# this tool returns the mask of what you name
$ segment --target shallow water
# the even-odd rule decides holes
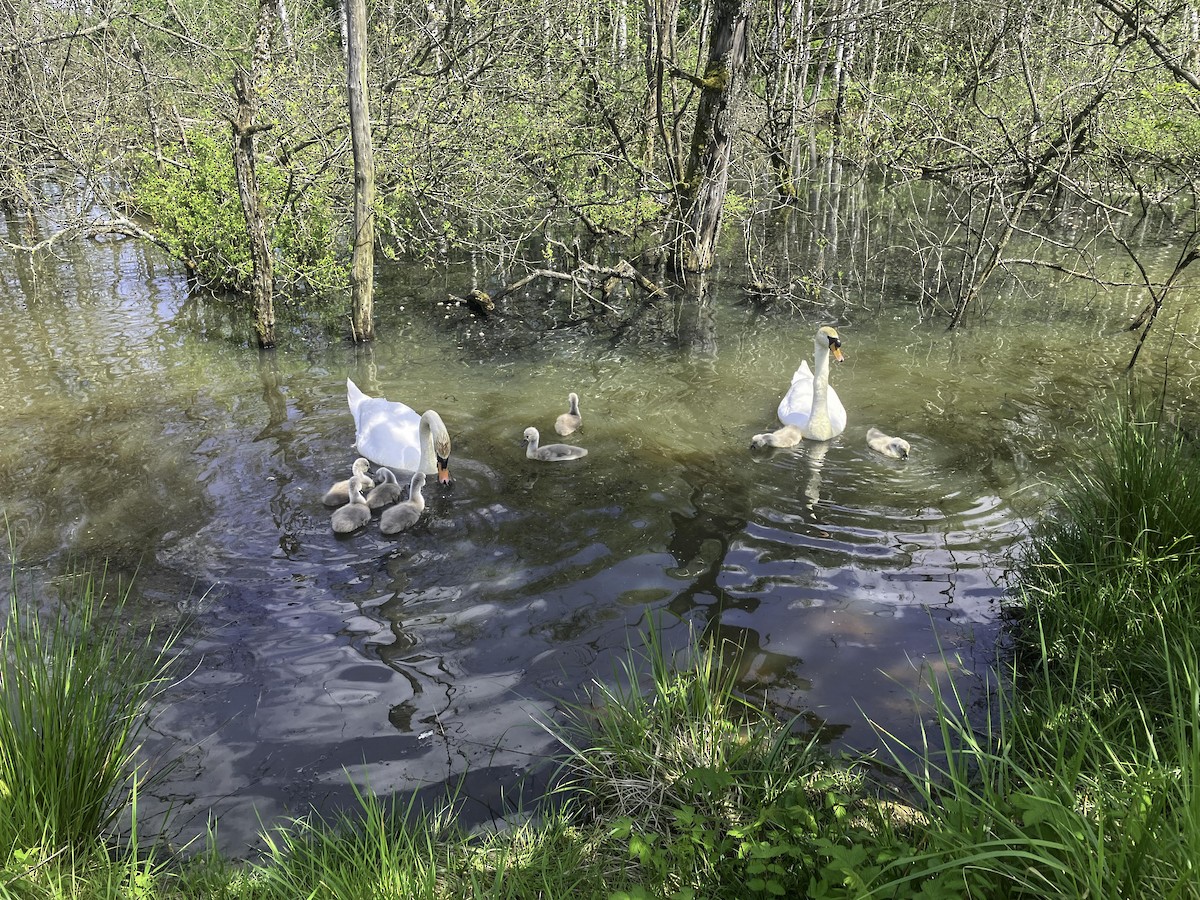
[[[1129,390],[1120,372],[1136,339],[1119,328],[1142,298],[1001,286],[971,327],[952,333],[918,306],[892,297],[835,311],[848,359],[832,375],[851,422],[833,442],[752,454],[749,436],[774,426],[774,407],[829,311],[747,307],[734,284],[717,283],[705,304],[663,301],[625,330],[595,324],[531,335],[535,315],[484,322],[435,301],[465,290],[463,272],[391,273],[380,281],[380,339],[367,349],[297,328],[264,358],[246,347],[246,324],[219,306],[190,298],[178,268],[131,240],[63,247],[61,259],[6,260],[0,294],[0,492],[17,561],[36,577],[51,577],[73,561],[107,561],[113,574],[136,574],[136,615],[188,626],[188,673],[154,715],[150,751],[184,758],[157,798],[173,807],[172,832],[182,841],[217,820],[220,844],[235,851],[253,844],[262,823],[351,803],[346,773],[378,792],[461,787],[469,819],[502,811],[555,746],[541,726],[595,680],[612,681],[620,658],[652,620],[669,648],[685,648],[693,632],[736,642],[742,681],[837,747],[878,748],[869,720],[910,741],[917,737],[929,677],[953,675],[968,694],[992,659],[1008,554],[1050,505],[1070,463],[1089,454],[1098,416]],[[390,540],[373,527],[345,538],[332,534],[320,495],[355,459],[344,384],[349,375],[366,391],[441,412],[454,438],[451,488],[427,487],[427,514],[414,530]],[[571,389],[581,396],[587,459],[553,466],[524,459],[521,431],[535,424],[548,442]],[[1188,338],[1167,345],[1166,334],[1144,354],[1140,378],[1169,387],[1172,404],[1187,412],[1200,355]],[[911,459],[889,460],[867,450],[864,434],[871,424],[910,440]]]

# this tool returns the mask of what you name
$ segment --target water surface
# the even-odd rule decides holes
[[[349,803],[348,775],[382,793],[461,785],[468,817],[502,810],[554,747],[542,726],[595,680],[612,681],[618,659],[653,620],[670,648],[685,648],[694,633],[736,642],[741,681],[837,747],[877,748],[870,720],[914,740],[933,674],[975,684],[992,660],[1009,554],[1031,525],[1047,513],[1070,463],[1092,452],[1096,418],[1130,390],[1122,371],[1136,337],[1120,329],[1143,297],[1001,282],[970,327],[954,332],[899,291],[831,308],[747,305],[735,276],[717,274],[704,300],[664,299],[621,326],[591,315],[586,297],[560,299],[541,324],[575,324],[539,334],[536,296],[490,322],[437,302],[471,287],[465,271],[388,272],[380,279],[378,342],[362,349],[313,328],[286,331],[275,354],[250,350],[246,322],[223,306],[190,296],[180,269],[137,242],[113,240],[60,248],[60,258],[6,259],[0,289],[0,491],[17,560],[35,581],[79,563],[107,561],[112,573],[137,576],[133,611],[144,620],[187,624],[187,675],[154,713],[152,752],[183,754],[182,765],[161,792],[181,841],[216,819],[224,847],[252,846],[261,824]],[[350,537],[334,536],[320,495],[355,459],[344,383],[351,376],[365,391],[441,412],[454,438],[453,486],[427,488],[428,512],[415,529],[391,540],[372,527]],[[820,324],[837,322],[848,358],[832,375],[851,422],[835,441],[764,453],[748,450],[750,435],[775,426],[773,410]],[[570,390],[580,393],[588,458],[554,466],[525,460],[520,434],[534,424],[548,441]],[[1172,409],[1190,415],[1188,388],[1200,365],[1196,346],[1162,335],[1144,353],[1141,378],[1170,388]],[[867,450],[864,432],[873,425],[911,441],[910,460],[888,460]]]

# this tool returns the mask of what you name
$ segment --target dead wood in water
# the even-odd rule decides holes
[[[513,294],[542,279],[571,283],[585,292],[591,302],[613,313],[619,312],[607,300],[618,282],[623,281],[638,285],[650,298],[661,298],[667,296],[664,288],[643,274],[627,260],[622,259],[614,266],[599,266],[581,261],[574,270],[568,272],[548,269],[535,269],[516,281],[491,294],[475,288],[467,296],[450,295],[451,300],[470,306],[477,314],[486,317],[494,313],[498,303],[506,297]]]

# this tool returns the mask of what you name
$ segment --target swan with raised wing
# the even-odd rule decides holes
[[[539,446],[540,436],[538,430],[532,426],[525,429],[523,439],[526,445],[526,456],[531,459],[542,461],[563,461],[576,459],[586,456],[588,452],[586,448],[559,443]]]
[[[838,333],[832,326],[822,326],[816,333],[814,340],[814,367],[810,371],[807,360],[803,360],[792,377],[791,385],[777,408],[778,419],[785,427],[773,432],[755,435],[751,442],[751,447],[772,446],[795,446],[795,433],[787,427],[798,429],[801,439],[828,441],[845,431],[847,419],[846,411],[836,392],[829,384],[830,356],[840,363],[844,358]]]
[[[403,403],[368,396],[348,377],[347,382],[348,404],[355,422],[355,445],[359,453],[378,465],[401,471],[436,474],[440,483],[447,485],[450,481],[448,462],[451,451],[451,440],[440,415],[432,409],[420,415]]]

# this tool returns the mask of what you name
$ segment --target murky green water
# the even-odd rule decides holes
[[[436,788],[461,776],[475,815],[497,809],[553,746],[537,723],[595,679],[611,679],[617,658],[651,619],[661,619],[668,646],[685,647],[691,629],[738,641],[743,680],[838,743],[876,747],[867,717],[904,736],[915,736],[924,679],[948,669],[969,683],[992,657],[1007,552],[1049,506],[1069,462],[1091,453],[1095,418],[1129,390],[1120,373],[1136,339],[1119,328],[1144,302],[1139,292],[1082,294],[1080,287],[1004,283],[987,299],[986,314],[955,334],[897,293],[836,310],[761,309],[743,304],[737,283],[717,283],[706,304],[663,301],[626,328],[596,323],[532,336],[534,302],[493,323],[433,302],[470,287],[459,272],[391,274],[381,280],[379,341],[361,349],[312,331],[290,332],[269,358],[245,347],[245,323],[188,296],[178,269],[132,241],[69,247],[36,265],[6,257],[0,292],[0,494],[18,561],[37,578],[64,570],[68,559],[109,560],[112,571],[137,574],[136,608],[148,619],[188,621],[190,674],[154,718],[156,752],[184,752],[184,764],[161,793],[184,836],[217,818],[224,846],[246,847],[264,821],[347,803],[346,770],[378,791]],[[347,375],[368,391],[441,412],[454,438],[452,488],[427,488],[428,511],[418,527],[393,541],[373,527],[345,539],[332,534],[320,494],[350,471],[353,431],[344,395]],[[749,436],[774,426],[774,408],[819,325],[836,317],[848,358],[832,375],[851,422],[830,444],[751,454]],[[1141,379],[1169,386],[1171,408],[1190,415],[1199,360],[1194,323],[1179,321],[1171,344],[1165,327],[1143,356]],[[587,459],[554,467],[525,460],[520,435],[534,424],[547,441],[572,389],[581,396]],[[910,460],[883,459],[865,446],[869,425],[909,439]]]

